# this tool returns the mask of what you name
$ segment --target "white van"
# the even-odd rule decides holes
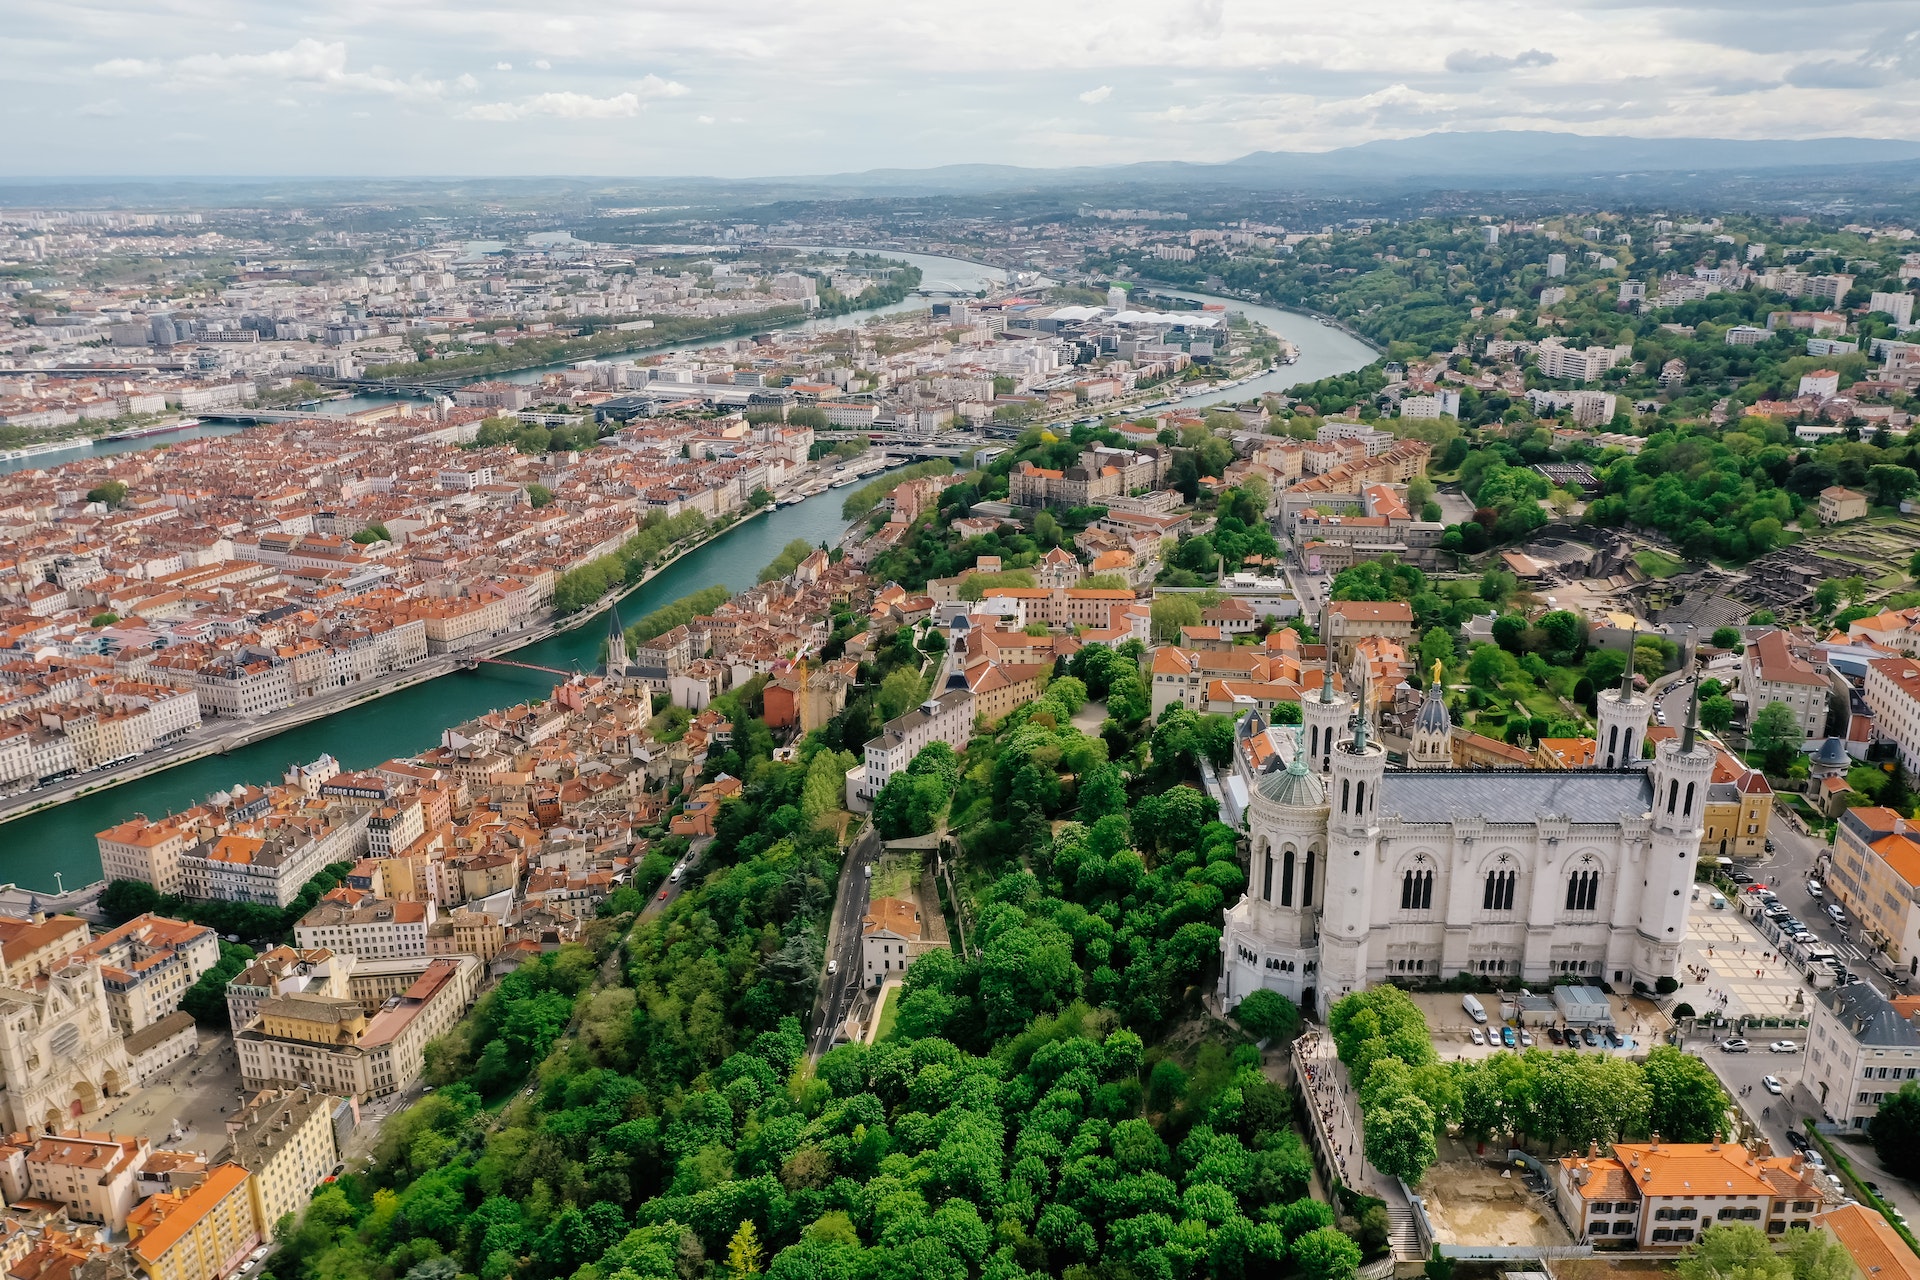
[[[1488,1019],[1484,1008],[1480,1001],[1472,994],[1465,994],[1462,999],[1462,1008],[1476,1024],[1485,1024]]]
[[[1728,903],[1726,898],[1721,892],[1715,891],[1712,895],[1710,903],[1713,910],[1723,910],[1727,909]]]

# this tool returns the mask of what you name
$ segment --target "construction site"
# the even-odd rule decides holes
[[[1443,1154],[1451,1157],[1431,1167],[1418,1189],[1436,1242],[1444,1245],[1513,1248],[1570,1246],[1574,1242],[1552,1207],[1550,1190],[1539,1174],[1523,1165],[1492,1163],[1473,1157],[1459,1143],[1449,1142]]]

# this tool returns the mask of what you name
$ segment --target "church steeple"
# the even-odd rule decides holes
[[[621,625],[616,606],[609,606],[609,625],[606,643],[605,671],[610,675],[623,674],[628,666],[628,659],[624,631]]]
[[[1443,665],[1436,659],[1423,702],[1413,726],[1412,745],[1407,767],[1417,769],[1451,768],[1453,763],[1451,745],[1452,723],[1444,698]]]

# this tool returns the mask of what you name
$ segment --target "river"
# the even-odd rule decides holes
[[[100,870],[94,834],[136,813],[159,814],[184,808],[238,782],[264,784],[279,780],[288,766],[330,752],[351,770],[434,746],[441,730],[489,710],[548,693],[554,680],[543,673],[484,665],[479,671],[448,674],[221,756],[208,757],[0,826],[0,881],[51,892],[58,871],[70,888],[96,880]],[[625,621],[706,586],[721,584],[737,590],[753,584],[759,571],[795,538],[832,543],[847,526],[839,513],[847,490],[834,490],[750,520],[696,550],[624,598],[619,606]],[[1372,348],[1307,316],[1231,299],[1168,290],[1197,300],[1221,301],[1288,338],[1301,352],[1297,363],[1225,391],[1197,392],[1178,401],[1186,407],[1250,399],[1261,393],[1359,368],[1377,358]],[[558,668],[591,668],[597,661],[604,625],[593,622],[512,653],[513,659]],[[956,259],[890,251],[885,254],[921,267],[925,284],[972,290],[1005,281],[1000,269]],[[240,428],[211,426],[144,440],[94,446],[97,453],[117,453]],[[874,314],[909,310],[927,305],[920,297],[885,307],[807,322],[807,328],[848,327]],[[382,403],[378,398],[360,397],[327,405],[333,411]],[[58,465],[87,455],[55,454],[39,465]],[[659,350],[689,349],[713,345],[711,338]],[[536,380],[544,369],[505,375],[520,380]]]
[[[237,783],[267,784],[279,781],[288,765],[331,752],[347,769],[359,769],[435,746],[443,729],[493,709],[549,693],[557,678],[541,672],[483,664],[477,671],[452,673],[250,745],[225,756],[209,756],[0,826],[0,880],[39,890],[54,891],[58,871],[69,889],[91,882],[101,874],[94,834],[138,812],[154,816],[184,808]],[[838,489],[748,520],[691,552],[622,599],[618,604],[623,622],[715,583],[737,590],[753,585],[760,571],[793,539],[832,545],[848,525],[839,512],[850,489]],[[606,626],[603,617],[506,655],[517,661],[564,669],[591,669],[598,661]]]

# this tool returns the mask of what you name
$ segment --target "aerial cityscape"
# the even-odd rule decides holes
[[[0,1258],[19,1280],[1189,1280],[1670,1276],[1678,1280],[1920,1280],[1920,228],[1913,15],[1876,3],[1830,8],[1573,10],[1528,39],[1485,0],[1276,17],[1226,5],[1033,9],[563,12],[217,8],[71,10],[19,2],[0,36],[28,92],[0,158]]]

